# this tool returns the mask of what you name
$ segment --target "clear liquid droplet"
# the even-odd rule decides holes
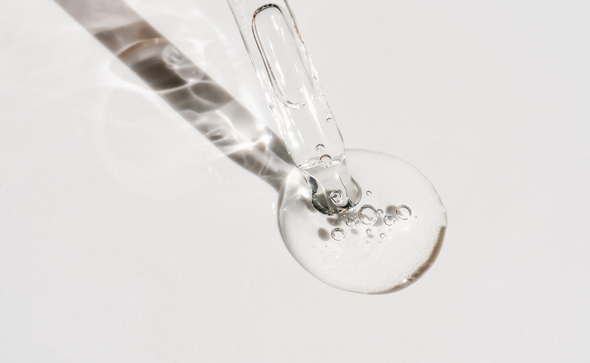
[[[358,211],[358,216],[361,222],[366,225],[371,225],[375,224],[378,218],[378,216],[377,212],[373,206],[366,204],[360,208],[359,213]]]
[[[345,237],[345,233],[343,229],[340,228],[336,228],[332,230],[331,235],[334,240],[338,241],[342,241]]]
[[[400,205],[396,210],[396,213],[398,217],[402,220],[406,220],[410,218],[412,216],[412,212],[410,208],[408,206],[404,205]]]
[[[395,222],[395,220],[393,216],[391,215],[385,215],[383,219],[385,224],[389,226],[393,225]]]

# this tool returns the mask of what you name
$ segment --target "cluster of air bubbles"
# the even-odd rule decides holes
[[[324,145],[322,144],[318,144],[315,149],[316,149],[316,151],[320,152],[324,150]]]
[[[389,226],[393,225],[395,222],[395,218],[391,215],[385,215],[383,218],[384,223]]]
[[[328,155],[326,154],[320,157],[320,163],[323,167],[327,167],[326,168],[330,166],[332,161],[331,157]]]
[[[347,203],[346,202],[345,199],[341,190],[335,190],[331,192],[330,193],[330,198],[332,202],[338,206],[342,206]]]
[[[352,228],[361,224],[372,226],[378,221],[379,217],[382,217],[384,225],[391,226],[395,223],[395,218],[392,214],[387,214],[381,209],[375,209],[372,205],[366,204],[361,207],[357,213],[349,214],[345,217],[344,221],[347,226]],[[413,214],[411,209],[406,205],[401,205],[396,208],[395,215],[401,220],[407,220],[411,218]],[[337,205],[341,205],[341,204],[345,198],[341,190],[335,190],[330,193],[330,199]],[[334,228],[331,233],[332,238],[337,241],[343,241],[346,235],[345,232],[342,228]],[[387,234],[381,230],[375,232],[370,228],[366,228],[366,235],[372,238],[374,233],[378,233],[381,239],[387,239]],[[371,191],[367,191],[367,195],[371,195]],[[389,232],[394,232],[390,227]]]
[[[407,220],[408,219],[412,216],[412,212],[410,208],[408,206],[404,205],[397,206],[396,213],[399,219],[403,220]]]
[[[332,230],[331,235],[334,240],[338,241],[342,241],[345,237],[345,231],[341,228],[336,228]]]
[[[370,205],[366,204],[360,208],[359,213],[358,211],[358,216],[361,222],[366,225],[372,225],[376,223],[378,219],[378,214],[374,207]]]

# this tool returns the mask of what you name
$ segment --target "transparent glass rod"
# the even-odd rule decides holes
[[[263,0],[228,0],[245,45],[263,88],[272,113],[278,124],[281,136],[294,163],[305,175],[311,190],[314,207],[322,213],[333,214],[347,210],[355,206],[361,199],[361,189],[349,174],[346,162],[344,143],[335,119],[325,98],[316,73],[287,0],[278,0],[271,3]]]

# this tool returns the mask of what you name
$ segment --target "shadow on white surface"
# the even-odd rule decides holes
[[[85,0],[81,1],[63,0],[55,0],[58,4],[91,34],[115,55],[188,122],[229,158],[265,181],[278,191],[287,174],[294,167],[281,139],[264,125],[257,121],[249,111],[187,57],[175,46],[122,0]]]

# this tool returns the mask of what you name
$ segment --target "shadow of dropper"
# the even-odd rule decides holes
[[[176,47],[122,0],[55,0],[66,12],[116,56],[188,122],[229,158],[247,170],[261,178],[278,191],[287,175],[294,167],[287,151],[281,139],[265,126],[258,122],[249,111],[198,67]]]

